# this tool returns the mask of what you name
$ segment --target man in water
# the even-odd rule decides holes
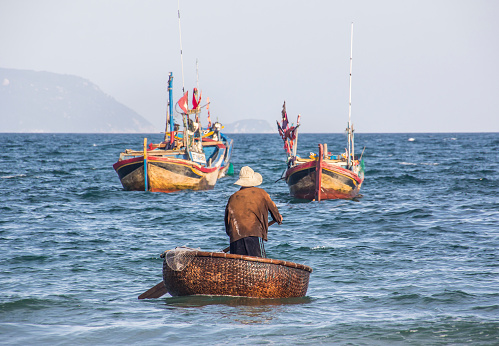
[[[263,189],[256,187],[262,183],[262,176],[258,173],[254,172],[250,167],[246,166],[241,169],[239,174],[239,178],[234,184],[242,186],[239,190],[230,197],[226,206],[225,215],[224,219],[226,232],[230,239],[230,253],[235,254],[262,257],[266,257],[264,248],[263,241],[267,241],[268,226],[268,213],[270,213],[274,221],[282,224],[283,219],[276,206],[267,193]]]

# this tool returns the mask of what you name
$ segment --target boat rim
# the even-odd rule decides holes
[[[209,252],[207,251],[191,250],[195,252],[194,256],[201,257],[223,258],[228,259],[233,259],[270,264],[280,265],[288,267],[293,268],[304,270],[312,273],[313,269],[309,266],[297,263],[281,260],[252,256],[232,254],[221,252]],[[166,250],[160,257],[165,257],[167,252],[173,250]]]

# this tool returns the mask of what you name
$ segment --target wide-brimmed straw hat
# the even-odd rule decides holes
[[[259,173],[255,172],[249,166],[245,166],[243,167],[242,167],[239,173],[239,179],[233,184],[239,185],[245,187],[250,187],[257,186],[261,184],[263,180],[261,175]]]

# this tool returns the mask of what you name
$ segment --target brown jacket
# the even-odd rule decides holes
[[[229,237],[231,243],[245,237],[252,236],[260,237],[267,241],[268,225],[268,213],[270,212],[273,219],[280,224],[282,223],[282,218],[275,204],[267,193],[263,189],[256,187],[242,188],[231,196],[226,206],[225,215],[224,219],[226,232]]]

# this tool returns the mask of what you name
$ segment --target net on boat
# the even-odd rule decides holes
[[[175,249],[167,251],[164,257],[167,264],[172,270],[177,271],[181,271],[187,266],[188,266],[196,255],[198,249],[194,249],[185,247],[176,247]]]

